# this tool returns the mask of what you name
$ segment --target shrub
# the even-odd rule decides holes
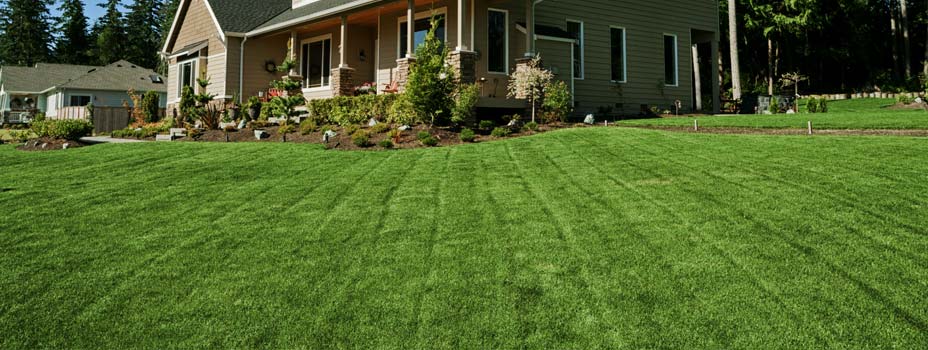
[[[489,130],[490,130],[496,126],[496,123],[492,122],[494,121],[486,120],[482,120],[484,121],[480,121],[479,125],[480,129]]]
[[[552,121],[555,119],[565,123],[569,115],[573,112],[572,99],[569,89],[566,83],[562,81],[557,81],[546,85],[544,89],[544,99],[542,104],[542,108],[545,113],[548,122]]]
[[[479,99],[480,87],[476,84],[463,84],[458,86],[458,90],[455,99],[455,105],[452,111],[452,122],[458,124],[471,122],[474,120],[476,111],[476,105]]]
[[[147,91],[143,96],[141,102],[141,109],[145,119],[146,123],[151,123],[160,121],[160,94],[155,91]]]
[[[369,147],[370,138],[369,134],[365,131],[359,130],[352,134],[352,141],[356,146],[361,147]]]
[[[770,105],[768,106],[768,110],[770,114],[777,114],[779,111],[779,99],[775,96],[771,96],[770,101]]]
[[[316,122],[316,121],[308,119],[307,119],[300,124],[300,130],[302,135],[308,135],[318,130],[318,126]]]
[[[194,140],[199,140],[199,138],[203,135],[203,131],[199,129],[194,128],[190,128],[188,129],[187,130],[187,137],[188,137]]]
[[[371,132],[375,133],[380,134],[388,132],[391,128],[389,124],[383,123],[379,123],[371,127]]]
[[[278,128],[278,134],[280,135],[284,135],[292,133],[296,131],[296,127],[292,124],[288,123],[283,125]]]
[[[526,130],[534,132],[538,130],[538,124],[535,122],[531,122],[527,123],[522,127]]]
[[[395,130],[391,130],[387,133],[387,137],[395,142],[395,143],[399,143],[402,133],[400,130],[394,129]]]
[[[897,102],[907,105],[915,102],[915,100],[913,97],[906,95],[898,95],[896,99]]]
[[[438,145],[439,143],[438,139],[432,136],[429,136],[424,139],[420,139],[420,142],[424,145],[428,147],[433,147]]]
[[[411,104],[416,116],[421,120],[427,121],[431,124],[444,124],[451,120],[451,109],[454,104],[453,97],[455,88],[454,73],[450,65],[446,64],[448,53],[448,49],[443,39],[436,36],[436,31],[439,26],[441,19],[433,15],[430,22],[431,26],[422,44],[416,48],[416,62],[411,68],[404,94]]]
[[[33,122],[41,122],[46,120],[46,114],[43,112],[39,112],[35,114],[32,119]]]
[[[321,132],[325,133],[326,132],[331,131],[335,131],[337,130],[337,126],[335,125],[326,125],[321,128]]]
[[[497,127],[492,130],[491,135],[494,137],[498,137],[500,138],[509,136],[510,132],[510,130],[506,128],[498,127]]]
[[[535,121],[535,115],[537,102],[542,95],[545,87],[549,85],[553,78],[553,74],[541,66],[541,56],[535,56],[529,65],[519,65],[515,71],[511,74],[508,87],[508,93],[509,97],[518,97],[523,96],[529,99],[532,106],[532,121]]]
[[[50,120],[46,121],[34,122],[31,127],[33,133],[38,137],[48,137],[57,139],[61,139],[73,141],[89,135],[93,132],[93,126],[90,122],[83,120]]]
[[[237,132],[238,130],[235,126],[231,125],[227,125],[224,129],[224,131],[228,133],[229,132]]]
[[[409,98],[404,94],[397,97],[389,109],[386,120],[390,123],[401,125],[412,125],[421,120],[416,117],[416,112]]]
[[[388,139],[384,139],[378,143],[379,146],[385,149],[390,149],[394,147],[394,145],[392,141]]]
[[[828,103],[827,99],[819,99],[819,103],[818,108],[819,113],[828,113]]]
[[[461,141],[470,143],[474,141],[476,137],[475,133],[472,129],[468,129],[466,128],[461,131],[460,136]]]
[[[429,132],[425,131],[420,131],[417,135],[417,139],[420,141],[424,140],[424,139],[432,137],[431,136],[431,134]]]
[[[810,113],[818,113],[818,108],[819,104],[817,99],[815,98],[811,98],[807,101],[806,106],[806,110]]]
[[[347,125],[343,127],[345,133],[349,135],[353,135],[354,134],[360,130],[360,126],[355,124],[351,124],[353,125]]]

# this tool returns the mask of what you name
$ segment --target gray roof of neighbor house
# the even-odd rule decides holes
[[[223,31],[243,33],[256,28],[275,16],[291,8],[293,0],[210,0],[209,3],[218,22]],[[326,0],[322,0],[318,2],[326,2]]]
[[[286,10],[257,27],[252,30],[259,31],[306,17],[312,18],[315,15],[329,14],[334,15],[348,9],[343,7],[354,4],[359,7],[379,2],[382,0],[320,0],[295,8],[288,7]],[[342,11],[336,11],[338,8]]]
[[[53,87],[58,83],[72,79],[88,73],[91,69],[98,68],[91,66],[39,63],[35,66],[26,67],[20,66],[5,66],[0,69],[0,82],[6,91],[32,93],[41,93]]]
[[[151,70],[137,66],[129,62],[122,60],[103,67],[39,63],[33,67],[23,67],[9,66],[0,68],[0,81],[4,86],[5,90],[13,92],[41,93],[54,88],[83,89],[93,90],[126,91],[131,88],[140,91],[150,91],[167,92],[163,77]]]

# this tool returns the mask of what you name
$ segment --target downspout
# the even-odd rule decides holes
[[[244,89],[244,79],[243,81],[244,73],[244,61],[245,43],[247,42],[248,38],[247,34],[245,34],[241,43],[240,51],[239,74],[239,102],[240,104],[244,102],[243,97],[244,99],[243,93]]]

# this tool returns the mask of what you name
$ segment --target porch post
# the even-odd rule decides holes
[[[536,53],[535,44],[535,13],[534,0],[525,0],[526,12],[526,50],[525,57],[534,57]]]
[[[451,52],[448,57],[448,64],[453,67],[460,83],[471,84],[476,83],[476,64],[477,56],[476,52],[469,50],[465,40],[465,25],[467,9],[467,0],[458,0],[457,19],[457,44],[455,50]]]
[[[354,96],[354,88],[353,81],[354,69],[348,65],[347,56],[348,34],[348,15],[341,15],[339,53],[340,61],[338,67],[331,70],[331,81],[332,91],[334,96]]]
[[[716,33],[711,41],[711,62],[712,68],[710,72],[712,83],[713,105],[713,113],[718,115],[721,111],[720,79],[717,73],[720,67],[719,58],[720,60],[719,51],[719,35]]]
[[[456,51],[467,51],[468,49],[466,45],[464,40],[465,36],[464,28],[466,8],[466,0],[458,0],[457,17],[457,42]]]
[[[414,41],[415,33],[415,0],[407,0],[407,45],[406,58],[414,58],[415,54],[415,39]]]
[[[694,105],[697,113],[703,110],[702,99],[701,73],[700,68],[699,55],[698,44],[694,43],[692,45],[692,54],[694,74],[693,73],[694,85],[695,101]]]

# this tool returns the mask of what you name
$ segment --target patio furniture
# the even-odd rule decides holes
[[[389,94],[395,94],[399,93],[399,82],[397,81],[393,81],[390,83],[385,85],[383,92]]]

